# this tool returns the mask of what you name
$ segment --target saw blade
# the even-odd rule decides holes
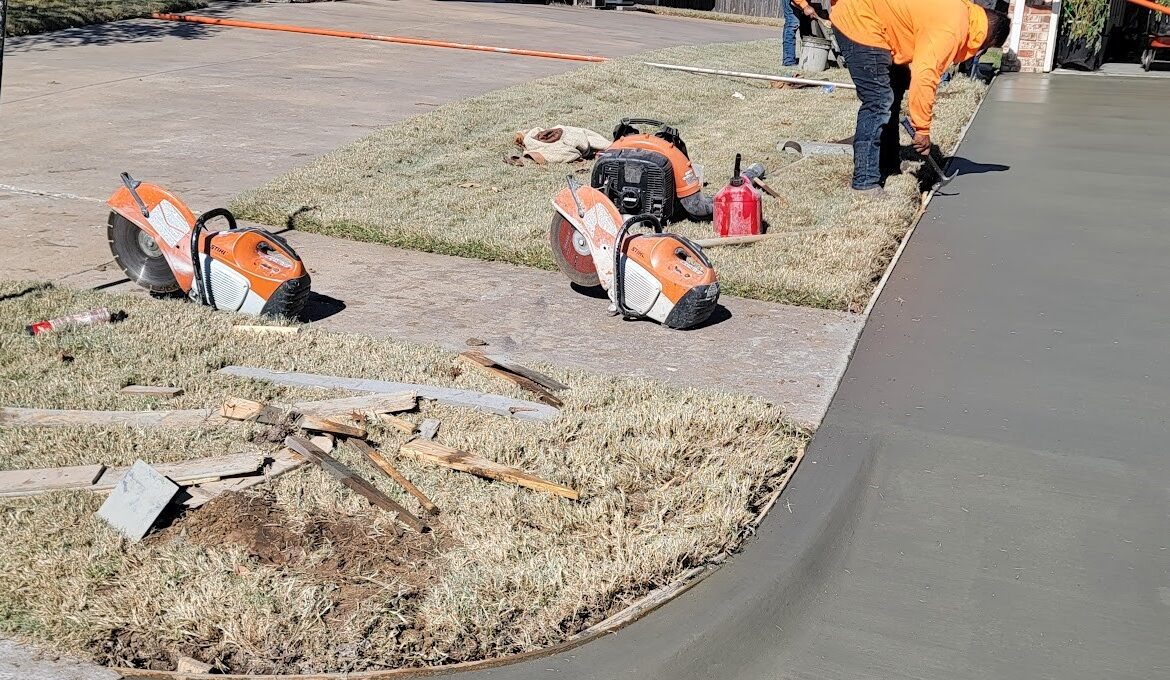
[[[575,284],[585,287],[595,287],[601,285],[596,267],[586,239],[559,213],[554,213],[550,228],[550,243],[558,268]]]

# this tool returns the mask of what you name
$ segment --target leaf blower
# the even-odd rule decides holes
[[[258,228],[239,228],[232,213],[223,208],[217,208],[196,216],[183,202],[158,185],[136,181],[126,172],[120,174],[123,185],[109,199],[108,241],[116,262],[131,280],[154,293],[184,292],[194,301],[219,309],[254,314],[294,317],[300,314],[310,290],[310,277],[299,256],[285,240],[274,234]],[[227,229],[209,230],[206,223],[217,218],[226,221]]]
[[[661,216],[651,212],[623,215],[605,193],[597,188],[580,186],[570,174],[567,188],[561,190],[552,201],[555,211],[551,231],[552,247],[559,267],[571,281],[583,286],[602,285],[611,301],[611,312],[627,318],[648,318],[675,329],[689,328],[707,321],[717,304],[719,288],[716,271],[699,246],[680,235],[663,233],[664,222]]]

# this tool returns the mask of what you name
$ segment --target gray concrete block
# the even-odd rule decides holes
[[[147,534],[159,516],[179,490],[178,486],[142,460],[138,460],[120,480],[97,514],[115,529],[133,541],[139,540]]]

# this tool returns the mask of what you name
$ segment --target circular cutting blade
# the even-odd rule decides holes
[[[559,213],[554,213],[550,227],[550,243],[558,267],[572,282],[584,287],[595,287],[601,285],[587,240]]]
[[[107,236],[111,251],[117,263],[129,279],[154,293],[172,293],[178,291],[180,287],[158,244],[135,224],[116,212],[111,212],[108,222]]]

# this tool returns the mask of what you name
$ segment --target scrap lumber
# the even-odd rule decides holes
[[[550,493],[574,500],[579,500],[579,493],[571,488],[550,482],[517,468],[500,464],[434,441],[415,439],[403,444],[399,452],[410,455],[417,459],[494,480],[506,482],[532,489]]]
[[[182,503],[189,508],[197,508],[223,493],[241,491],[275,479],[302,466],[306,461],[302,456],[286,448],[274,453],[271,461],[262,468],[261,474],[242,477],[234,477],[193,485],[186,488],[188,496]]]
[[[414,391],[419,398],[436,400],[443,404],[471,408],[504,416],[536,421],[550,421],[558,415],[558,410],[547,405],[498,395],[458,389],[438,387],[430,385],[403,383],[366,379],[360,379],[295,372],[284,372],[252,367],[229,366],[220,369],[219,373],[254,379],[267,380],[276,384],[333,389],[344,389],[361,392],[371,392],[384,394]]]
[[[288,436],[285,441],[286,446],[317,465],[348,488],[367,499],[371,504],[386,511],[396,513],[399,522],[420,533],[427,529],[426,525],[399,504],[385,495],[372,484],[317,447],[307,440],[294,436]]]
[[[130,466],[108,468],[103,465],[91,465],[59,468],[7,471],[0,474],[0,497],[18,497],[33,496],[57,490],[76,489],[102,493],[114,489],[120,479],[130,471]],[[264,459],[263,454],[250,452],[170,463],[154,464],[152,468],[172,481],[180,485],[193,484],[203,481],[253,473],[260,469]]]
[[[219,410],[219,415],[224,418],[241,421],[253,421],[258,423],[274,425],[285,421],[287,413],[279,408],[254,401],[230,396],[221,406]]]
[[[163,386],[135,385],[129,385],[124,387],[120,391],[121,393],[130,395],[147,396],[169,398],[180,396],[184,392],[182,388]]]
[[[198,427],[206,424],[222,422],[218,416],[210,409],[154,411],[114,411],[68,410],[5,407],[0,409],[0,426],[21,427],[110,426],[149,427]]]
[[[336,447],[336,438],[331,433],[320,433],[309,438],[310,442],[327,453],[332,453]]]
[[[300,326],[275,326],[253,325],[235,325],[232,329],[236,332],[255,334],[280,334],[289,335],[296,334],[300,331]]]
[[[417,409],[418,396],[413,390],[399,393],[389,394],[378,394],[314,401],[297,402],[294,407],[298,413],[326,418],[355,411],[368,411],[378,414],[397,413]]]
[[[706,248],[735,245],[745,245],[785,235],[782,233],[774,234],[763,234],[743,236],[716,237],[705,239],[698,239],[693,242],[702,248]]]
[[[382,413],[377,416],[382,422],[406,434],[414,434],[417,428],[413,423],[402,418],[390,414]]]
[[[96,482],[106,470],[106,466],[101,464],[44,469],[14,470],[0,472],[0,497],[12,497],[36,495],[54,490],[78,488],[90,486]]]
[[[522,389],[534,393],[541,402],[554,407],[563,407],[563,402],[549,391],[543,384],[525,375],[520,374],[509,369],[478,351],[465,351],[458,355],[482,370],[512,382]]]
[[[361,439],[348,439],[347,443],[370,460],[374,465],[388,476],[406,491],[416,498],[428,514],[437,514],[441,511],[432,501],[396,468],[377,450]]]
[[[306,415],[302,415],[296,422],[296,426],[303,429],[315,432],[321,432],[348,437],[354,437],[363,438],[367,435],[364,427],[349,425],[337,422],[332,420]]]
[[[436,437],[442,421],[435,419],[424,419],[419,428],[419,434],[421,438],[428,440],[432,440]]]
[[[188,674],[199,675],[210,674],[213,669],[212,665],[202,662],[190,657],[184,656],[179,656],[177,660],[176,672],[180,674]]]

